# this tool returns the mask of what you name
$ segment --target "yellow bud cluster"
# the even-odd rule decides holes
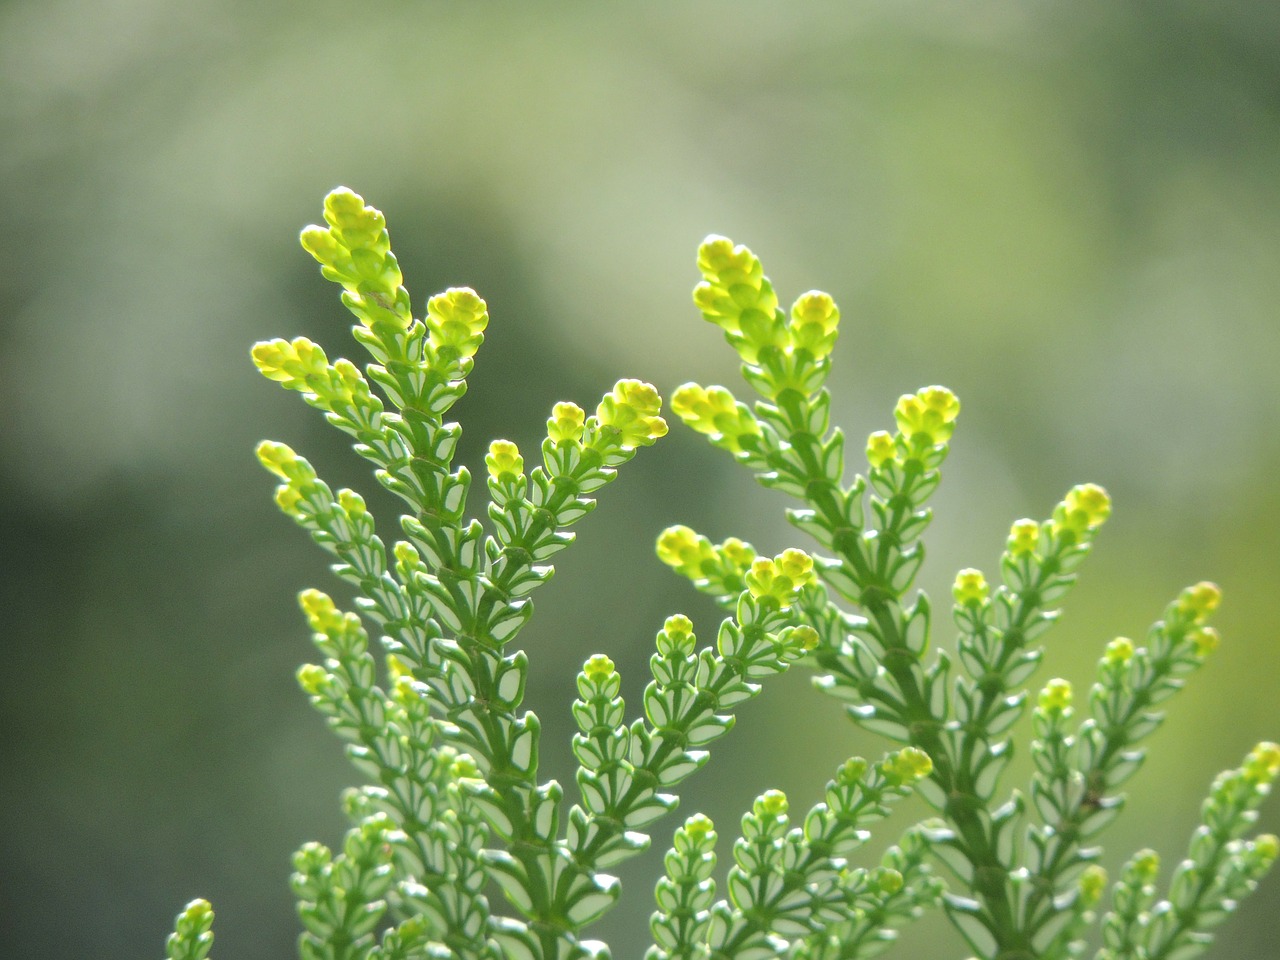
[[[299,602],[310,627],[316,633],[330,635],[338,633],[344,627],[344,616],[336,607],[332,599],[321,591],[314,589],[306,589],[299,594]]]
[[[785,794],[781,790],[772,789],[759,796],[754,805],[754,811],[757,816],[779,817],[786,814],[789,804]]]
[[[1073,697],[1072,685],[1067,680],[1056,678],[1049,681],[1040,693],[1039,700],[1039,708],[1046,713],[1053,714],[1062,714],[1070,707]]]
[[[881,469],[887,462],[897,459],[898,452],[897,443],[894,437],[886,431],[875,431],[868,437],[866,453],[869,464],[874,468]]]
[[[867,761],[860,757],[854,757],[845,761],[837,770],[835,779],[838,784],[845,786],[851,786],[862,781],[869,767]]]
[[[761,261],[744,245],[736,245],[728,238],[712,235],[703,240],[698,252],[698,265],[704,279],[694,290],[694,300],[707,319],[734,333],[741,332],[740,321],[744,312],[753,311],[771,318],[778,305],[771,285],[764,275]]]
[[[660,657],[667,658],[672,657],[683,658],[692,653],[696,644],[696,637],[693,631],[693,623],[689,618],[681,614],[676,614],[667,618],[656,638],[656,646]]]
[[[787,636],[788,645],[793,649],[805,652],[810,652],[816,649],[820,641],[820,636],[814,628],[806,624],[802,624],[792,629]]]
[[[1108,643],[1104,655],[1105,661],[1110,664],[1121,664],[1126,663],[1134,656],[1135,649],[1131,640],[1124,637],[1117,637]]]
[[[1257,785],[1269,784],[1275,780],[1280,771],[1280,746],[1273,742],[1260,742],[1249,754],[1242,768],[1243,775],[1248,782]]]
[[[1056,536],[1068,531],[1078,538],[1093,532],[1105,522],[1111,511],[1110,499],[1105,489],[1095,484],[1083,484],[1072,488],[1054,510],[1052,519],[1053,531]]]
[[[366,322],[374,315],[389,320],[404,330],[411,320],[404,298],[400,295],[403,278],[391,248],[384,217],[376,208],[366,205],[362,197],[341,186],[326,197],[323,214],[329,227],[311,225],[302,231],[300,239],[303,246],[322,266],[325,277],[341,284],[353,298],[347,303]]]
[[[274,500],[278,508],[287,515],[298,519],[302,516],[301,505],[304,496],[296,487],[289,484],[280,484],[275,491]]]
[[[656,548],[657,555],[662,562],[676,570],[680,574],[691,579],[702,578],[705,565],[715,562],[716,556],[715,549],[707,538],[700,536],[688,526],[678,525],[666,529],[658,537]]]
[[[553,407],[552,415],[547,422],[548,437],[554,444],[567,443],[580,444],[584,433],[585,411],[573,402],[560,402]]]
[[[902,888],[905,881],[901,872],[893,868],[880,866],[873,873],[873,881],[878,889],[884,894],[897,894]]]
[[[693,636],[693,623],[686,615],[676,614],[667,618],[664,622],[663,631],[676,642],[681,642]]]
[[[1221,589],[1214,583],[1203,581],[1183,590],[1177,601],[1178,610],[1198,624],[1204,622],[1217,608],[1221,601]]]
[[[989,586],[982,572],[976,569],[966,568],[958,572],[952,588],[955,599],[958,604],[978,606],[989,598]]]
[[[612,392],[604,396],[596,411],[597,420],[601,426],[617,431],[622,448],[627,449],[650,445],[668,432],[667,423],[658,415],[661,408],[661,398],[653,385],[637,380],[625,379],[617,382]]]
[[[760,599],[771,598],[784,608],[793,603],[799,590],[814,581],[813,559],[799,549],[788,549],[774,558],[757,557],[752,563],[744,578],[748,589],[753,596]]]
[[[761,429],[754,415],[743,405],[738,403],[730,391],[720,386],[704,388],[695,383],[686,383],[677,389],[672,396],[672,409],[685,423],[696,431],[708,435],[722,437],[724,446],[736,453],[743,448],[742,436],[760,436]]]
[[[1013,523],[1006,544],[1006,549],[1009,555],[1016,558],[1034,554],[1038,546],[1041,529],[1039,523],[1033,520],[1024,518]]]
[[[800,296],[792,306],[788,318],[780,314],[777,296],[758,259],[747,247],[735,244],[726,237],[708,236],[699,248],[698,265],[704,279],[694,290],[693,300],[707,320],[721,327],[735,349],[747,364],[758,364],[761,352],[769,348],[791,355],[798,350],[806,351],[814,362],[824,360],[831,352],[836,341],[839,311],[830,295],[819,291],[810,291]]]
[[[615,674],[615,664],[607,655],[597,654],[588,659],[584,665],[583,672],[588,679],[594,683],[599,683]]]
[[[414,545],[406,541],[397,541],[393,548],[393,553],[398,565],[413,568],[421,565],[420,554]]]
[[[450,351],[455,357],[468,358],[474,356],[483,341],[483,333],[489,321],[486,303],[471,288],[456,286],[428,299],[426,325],[429,332],[429,343],[439,352]]]
[[[413,677],[411,667],[400,657],[393,654],[387,654],[385,661],[388,674],[393,680],[398,681],[405,680],[412,681]]]
[[[760,348],[769,345],[785,348],[789,339],[786,327],[777,318],[777,298],[758,258],[747,248],[723,237],[709,236],[699,248],[698,263],[704,279],[694,290],[694,301],[707,320],[720,326],[726,333],[741,357],[748,363],[756,362]]]
[[[1160,860],[1158,853],[1150,849],[1143,849],[1134,855],[1131,862],[1131,869],[1142,884],[1146,885],[1155,881],[1159,872]]]
[[[450,775],[456,780],[472,780],[480,778],[479,766],[470,754],[460,753],[450,766]]]
[[[794,347],[808,351],[815,359],[820,360],[830,355],[837,337],[837,327],[840,316],[838,308],[829,294],[814,290],[801,295],[791,307],[790,339]]]
[[[1280,854],[1280,838],[1273,834],[1260,834],[1253,841],[1256,852],[1267,865],[1274,862]]]
[[[756,553],[752,545],[732,536],[719,545],[717,549],[721,559],[741,570],[747,569],[755,559]]]
[[[275,498],[280,509],[288,515],[298,519],[301,515],[301,504],[307,493],[313,489],[316,475],[309,463],[284,444],[271,441],[262,441],[256,449],[256,453],[263,466],[285,482],[277,487]]]
[[[422,696],[412,676],[405,674],[393,674],[389,692],[392,698],[403,710],[408,711],[419,706]]]
[[[364,248],[385,252],[389,249],[384,216],[379,210],[365,203],[362,197],[345,187],[339,187],[328,194],[324,203],[325,219],[344,245],[352,249]]]
[[[310,696],[319,695],[330,679],[329,673],[321,666],[314,664],[304,664],[296,671],[296,678],[302,690]]]
[[[189,902],[179,916],[177,923],[177,933],[184,934],[200,928],[207,928],[214,918],[214,912],[210,903],[206,900],[198,898]]]
[[[910,785],[927,776],[932,772],[933,764],[928,754],[916,747],[907,747],[902,750],[888,756],[880,765],[881,772],[890,783],[895,786]]]
[[[1085,869],[1078,882],[1078,888],[1082,904],[1087,907],[1093,907],[1100,901],[1105,891],[1108,878],[1106,870],[1097,864],[1093,864]]]
[[[703,814],[694,815],[687,820],[683,829],[691,841],[697,844],[705,843],[714,836],[714,825],[712,820]]]
[[[696,580],[706,577],[742,577],[756,559],[756,552],[750,544],[732,536],[717,545],[686,526],[674,526],[660,533],[656,547],[657,556],[666,564],[685,577]]]
[[[918,443],[921,437],[930,445],[944,444],[949,440],[954,430],[954,423],[960,411],[960,404],[953,392],[943,386],[929,386],[921,389],[914,394],[903,395],[897,403],[894,413],[899,430],[908,441]]]
[[[1217,630],[1209,626],[1201,626],[1191,632],[1188,637],[1194,648],[1196,655],[1201,658],[1207,658],[1220,644],[1221,638]]]
[[[256,343],[251,352],[253,361],[261,373],[269,379],[280,383],[287,389],[312,393],[324,400],[331,410],[339,405],[348,405],[369,397],[368,385],[360,371],[349,360],[339,359],[329,366],[324,351],[316,344],[304,337],[299,337],[291,342],[280,339]]]
[[[348,515],[352,520],[359,520],[367,514],[367,507],[363,498],[354,491],[344,488],[338,492],[338,504]]]
[[[491,442],[485,460],[486,467],[491,478],[496,481],[511,480],[523,475],[524,462],[515,443],[507,440],[498,439]]]
[[[300,462],[295,452],[285,444],[272,441],[262,441],[257,447],[255,452],[264,467],[282,479],[288,480],[295,476]]]
[[[790,579],[800,586],[806,585],[815,579],[813,572],[814,563],[811,557],[803,551],[793,548],[786,550],[775,558],[775,562],[781,575]]]
[[[261,373],[269,379],[283,384],[287,389],[300,390],[314,389],[307,381],[321,378],[327,371],[327,359],[321,347],[304,337],[299,337],[291,342],[281,339],[256,343],[251,351],[252,358]]]

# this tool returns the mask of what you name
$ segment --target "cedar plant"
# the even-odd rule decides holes
[[[658,557],[724,608],[711,643],[699,643],[690,619],[675,613],[658,629],[640,716],[629,716],[615,664],[603,653],[588,658],[577,678],[574,790],[539,778],[540,721],[522,706],[528,660],[513,642],[534,611],[529,595],[552,575],[551,561],[621,466],[668,431],[654,386],[621,379],[590,414],[571,401],[555,404],[531,469],[513,442],[493,440],[486,458],[484,522],[467,511],[472,476],[453,460],[461,429],[445,416],[461,397],[489,318],[484,300],[465,287],[435,295],[416,319],[380,212],[343,187],[325,198],[325,226],[309,226],[300,237],[357,321],[352,333],[372,361],[332,360],[307,338],[258,343],[251,352],[258,369],[323,413],[405,506],[389,550],[359,492],[331,489],[305,459],[281,443],[263,442],[257,456],[278,479],[277,505],[334,558],[333,570],[357,595],[349,612],[315,589],[299,598],[320,660],[298,670],[298,681],[367,782],[343,798],[352,826],[338,851],[309,842],[294,857],[303,960],[416,960],[420,958],[563,960],[610,955],[589,929],[620,897],[612,867],[648,848],[650,826],[676,808],[678,786],[708,762],[708,746],[732,728],[735,708],[788,668],[813,670],[815,687],[845,702],[850,720],[893,742],[880,761],[850,758],[831,775],[819,804],[793,814],[783,793],[770,789],[744,815],[719,873],[716,827],[697,812],[677,828],[656,887],[648,960],[791,958],[855,960],[882,952],[923,909],[942,907],[974,957],[990,960],[1056,960],[1084,955],[1093,929],[1097,960],[1181,960],[1195,955],[1278,856],[1275,836],[1247,836],[1280,765],[1280,746],[1263,742],[1214,782],[1188,849],[1165,889],[1157,888],[1158,855],[1138,850],[1109,885],[1096,839],[1125,804],[1121,784],[1138,769],[1161,707],[1219,643],[1209,619],[1221,596],[1210,582],[1183,589],[1140,643],[1117,637],[1103,648],[1094,684],[1079,706],[1068,682],[1052,678],[1036,693],[1027,686],[1043,656],[1042,642],[1111,508],[1106,491],[1090,483],[1072,488],[1046,519],[1013,522],[994,584],[974,568],[957,573],[950,612],[958,637],[952,653],[932,643],[933,605],[913,584],[924,557],[921,539],[961,405],[949,389],[931,385],[897,401],[894,430],[869,435],[866,471],[845,482],[844,435],[829,423],[828,373],[840,314],[830,295],[812,290],[784,311],[758,259],[745,247],[711,236],[699,248],[695,304],[740,356],[744,381],[759,397],[750,406],[721,386],[682,385],[671,396],[674,414],[795,504],[787,517],[820,546],[762,557],[742,538],[716,543],[681,525],[659,535]],[[874,863],[858,855],[872,823],[917,791],[932,811]],[[167,947],[170,960],[204,960],[212,946],[212,908],[198,899],[181,913]],[[1033,725],[1031,782],[1012,789],[1001,779],[1013,751],[1008,733],[1029,708]]]

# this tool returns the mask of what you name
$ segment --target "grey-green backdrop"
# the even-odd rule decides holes
[[[555,399],[592,403],[618,376],[649,378],[667,395],[680,381],[735,382],[733,357],[690,305],[695,244],[713,230],[753,245],[786,299],[815,285],[835,294],[845,314],[832,384],[839,418],[855,438],[888,425],[897,394],[936,381],[956,389],[965,407],[937,507],[924,586],[940,596],[957,566],[993,566],[1011,519],[1044,515],[1072,482],[1106,484],[1117,508],[1051,642],[1047,671],[1086,685],[1101,645],[1118,633],[1137,637],[1181,586],[1207,576],[1224,585],[1223,647],[1177,702],[1112,836],[1107,865],[1150,843],[1177,861],[1210,778],[1263,737],[1278,738],[1280,468],[1280,7],[1270,0],[972,0],[862,0],[844,3],[270,3],[226,0],[12,0],[0,6],[0,627],[0,954],[13,957],[155,958],[176,909],[197,895],[214,901],[222,960],[289,957],[296,930],[286,886],[289,853],[305,840],[340,837],[337,795],[354,777],[291,677],[311,651],[292,596],[305,585],[331,586],[322,556],[271,505],[271,483],[250,454],[260,436],[289,441],[336,484],[369,485],[362,466],[301,402],[256,376],[246,354],[254,339],[307,334],[334,354],[351,352],[347,316],[295,240],[329,188],[344,182],[386,210],[415,304],[446,285],[471,284],[490,302],[493,323],[460,415],[471,466],[498,434],[532,446]],[[535,663],[529,701],[546,723],[548,772],[568,776],[567,705],[577,664],[598,650],[620,662],[634,703],[653,635],[665,615],[684,609],[710,634],[711,610],[653,559],[652,538],[673,521],[775,550],[799,541],[780,518],[783,504],[678,425],[627,469],[564,557],[523,640]],[[841,757],[883,748],[842,721],[838,707],[790,676],[748,709],[684,801],[730,827],[755,794],[777,785],[806,805]],[[1275,957],[1280,878],[1272,878],[1210,954],[1219,960]],[[602,927],[620,959],[640,956],[657,853],[624,872],[625,904]],[[901,959],[962,957],[949,929],[932,922],[906,937]]]

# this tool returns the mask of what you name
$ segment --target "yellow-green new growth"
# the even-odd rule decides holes
[[[686,526],[677,525],[664,530],[657,539],[656,552],[659,559],[665,564],[689,579],[697,579],[703,575],[704,565],[715,561],[715,550],[711,542]]]
[[[908,443],[917,446],[934,446],[946,443],[954,433],[954,423],[960,412],[960,401],[948,388],[936,385],[922,388],[915,393],[902,395],[895,408],[894,415],[899,430]]]
[[[1272,742],[1260,742],[1249,754],[1242,768],[1246,780],[1252,784],[1263,785],[1272,783],[1280,773],[1280,746]]]
[[[1131,862],[1131,868],[1141,884],[1149,884],[1155,881],[1159,872],[1160,858],[1156,851],[1149,849],[1144,849],[1135,854]]]
[[[650,445],[668,432],[667,424],[659,415],[661,404],[661,398],[653,385],[637,380],[625,379],[617,382],[612,392],[603,397],[596,411],[596,418],[603,432],[609,432],[624,450]]]
[[[301,244],[322,266],[323,276],[344,286],[344,303],[367,325],[386,323],[401,330],[407,329],[412,320],[408,295],[402,286],[403,277],[390,245],[385,219],[380,211],[366,204],[362,197],[345,187],[338,187],[325,198],[324,217],[329,227],[310,225],[300,235]]]
[[[694,301],[707,320],[721,326],[745,363],[755,363],[762,348],[766,346],[785,347],[787,340],[786,326],[777,315],[778,300],[758,258],[744,245],[735,245],[727,238],[713,235],[705,239],[698,251],[698,265],[704,279],[694,290]]]
[[[757,816],[779,817],[786,814],[789,808],[789,803],[784,792],[776,789],[770,789],[757,798],[754,804],[754,811]]]
[[[439,355],[448,359],[468,359],[474,356],[483,341],[483,333],[487,326],[489,318],[486,302],[468,287],[454,287],[428,299],[426,323],[429,334],[429,342]]]
[[[1222,596],[1221,589],[1215,584],[1207,581],[1203,581],[1183,590],[1177,602],[1178,609],[1197,623],[1203,623],[1217,608],[1220,604]]]
[[[684,825],[683,830],[689,840],[696,844],[708,843],[714,844],[715,831],[713,821],[704,814],[698,813],[687,819]]]
[[[1085,869],[1078,882],[1079,895],[1083,906],[1088,907],[1094,906],[1100,901],[1105,890],[1108,877],[1106,870],[1098,865],[1094,864]]]
[[[1072,685],[1067,680],[1056,678],[1049,681],[1040,693],[1039,700],[1039,708],[1046,713],[1053,714],[1063,714],[1070,708],[1073,697]]]
[[[897,452],[897,444],[893,435],[886,431],[876,431],[869,435],[866,448],[866,454],[869,464],[876,469],[882,468],[887,463],[896,458]]]
[[[664,621],[663,629],[672,639],[679,641],[687,638],[693,635],[693,623],[688,617],[682,614],[673,614]]]
[[[831,296],[825,292],[814,290],[801,295],[792,306],[790,313],[791,322],[789,331],[792,345],[797,349],[803,349],[809,352],[816,361],[830,356],[838,334],[839,310]]]
[[[584,665],[583,672],[589,680],[597,683],[614,675],[615,671],[615,664],[607,655],[597,654],[588,659]]]
[[[569,402],[559,402],[553,407],[552,415],[547,421],[547,435],[553,444],[581,444],[585,426],[585,411],[576,404]]]
[[[1117,637],[1108,643],[1104,655],[1104,660],[1110,664],[1125,664],[1133,657],[1135,650],[1133,643],[1130,639],[1123,637]]]
[[[1072,685],[1054,678],[1034,697],[1033,788],[993,810],[1012,726],[1026,706],[1040,637],[1111,508],[1105,490],[1089,483],[1072,489],[1044,523],[1021,519],[1010,529],[995,588],[978,569],[961,569],[952,586],[959,651],[924,662],[932,633],[928,597],[907,597],[924,553],[919,540],[961,405],[948,388],[930,385],[897,401],[894,430],[871,433],[865,446],[870,472],[846,485],[844,435],[832,426],[826,382],[841,315],[829,294],[807,291],[784,312],[758,258],[747,248],[713,235],[701,245],[695,302],[743,359],[742,375],[761,400],[749,408],[724,387],[685,383],[671,397],[675,414],[773,487],[804,502],[791,518],[833,556],[817,561],[797,549],[767,559],[736,537],[716,544],[687,527],[671,527],[658,538],[657,556],[736,614],[722,622],[714,643],[700,650],[689,618],[671,615],[657,634],[642,719],[627,724],[617,665],[602,653],[584,662],[573,709],[580,802],[565,816],[559,784],[538,781],[538,718],[520,710],[527,673],[523,652],[503,653],[533,607],[523,598],[550,574],[544,561],[572,539],[564,528],[595,505],[588,497],[636,450],[667,433],[657,390],[638,380],[620,380],[590,416],[574,403],[555,404],[532,471],[513,442],[495,439],[486,452],[488,511],[468,520],[469,472],[451,466],[461,428],[442,417],[461,396],[490,317],[483,299],[463,286],[432,297],[415,321],[381,213],[344,187],[325,199],[324,225],[305,229],[301,240],[361,323],[352,333],[376,361],[361,370],[303,337],[255,345],[253,363],[353,437],[385,486],[410,503],[401,541],[384,543],[358,494],[332,490],[285,444],[262,443],[258,458],[280,481],[276,502],[339,559],[334,570],[360,590],[356,607],[385,633],[386,680],[380,680],[362,621],[317,590],[299,596],[322,661],[299,668],[297,680],[376,778],[346,804],[356,825],[341,852],[309,844],[295,861],[304,957],[487,955],[556,960],[602,952],[581,935],[616,899],[616,880],[601,871],[644,848],[644,827],[677,803],[674,786],[706,762],[706,746],[732,726],[732,707],[758,692],[761,679],[800,661],[826,672],[819,686],[848,700],[851,716],[904,747],[873,766],[856,757],[840,767],[822,802],[790,830],[787,797],[774,789],[758,797],[735,846],[726,899],[714,903],[714,825],[699,814],[677,831],[658,890],[650,960],[781,955],[862,960],[891,939],[894,928],[943,896],[923,861],[930,845],[968,861],[949,907],[977,957],[1076,957],[1108,880],[1085,846],[1121,802],[1116,790],[1142,757],[1133,745],[1160,720],[1152,710],[1219,642],[1207,620],[1221,597],[1212,583],[1186,589],[1139,647],[1122,637],[1108,644],[1080,726],[1071,730]],[[1174,956],[1251,887],[1280,852],[1275,836],[1244,839],[1257,805],[1280,773],[1280,746],[1265,741],[1218,781],[1168,902],[1154,906],[1155,855],[1126,865],[1097,960]],[[846,855],[866,838],[864,824],[916,786],[945,819],[911,829],[878,867],[860,868]],[[169,960],[206,960],[209,906],[197,900],[180,919]],[[1014,832],[1034,804],[1024,855]],[[1158,932],[1150,951],[1129,934]],[[500,886],[511,910],[487,899]],[[396,923],[374,935],[386,911]]]
[[[967,568],[959,571],[955,579],[952,589],[956,602],[962,605],[978,606],[988,599],[990,591],[989,585],[981,571],[973,568]]]
[[[1197,655],[1202,658],[1206,658],[1220,645],[1221,637],[1217,630],[1209,626],[1200,626],[1188,635]]]
[[[734,244],[729,238],[711,235],[699,247],[698,265],[704,279],[694,288],[693,299],[705,318],[723,329],[728,340],[746,364],[764,363],[763,356],[768,350],[788,357],[804,350],[810,364],[819,363],[830,355],[837,337],[839,311],[830,295],[814,290],[801,295],[793,304],[787,316],[779,310],[778,298],[757,257],[746,246]],[[798,380],[788,386],[801,387],[802,381]]]
[[[718,546],[686,526],[674,526],[662,532],[657,540],[656,551],[661,561],[692,581],[704,592],[738,594],[745,585],[745,577],[757,555],[750,544],[731,536]]]
[[[1280,853],[1280,838],[1273,834],[1259,834],[1254,841],[1255,850],[1264,863],[1266,868],[1269,868],[1270,864],[1275,861]]]
[[[320,634],[334,633],[342,629],[347,621],[347,616],[337,609],[332,599],[320,590],[309,588],[299,593],[299,604],[313,632]]]
[[[847,786],[859,783],[863,778],[869,768],[868,762],[860,757],[854,757],[845,761],[837,770],[835,778],[835,783]]]
[[[913,784],[928,776],[933,771],[933,762],[926,752],[916,747],[908,747],[889,755],[880,764],[881,772],[892,786],[905,786]]]
[[[789,607],[795,600],[800,590],[816,579],[813,569],[813,560],[805,552],[793,548],[785,551],[773,559],[758,557],[754,559],[745,577],[746,584],[751,594],[758,599],[770,599],[782,607]]]
[[[743,450],[743,437],[759,437],[761,433],[759,422],[746,406],[736,400],[730,391],[721,386],[703,387],[695,383],[687,383],[676,389],[671,400],[672,411],[687,425],[698,432],[718,439],[717,445],[736,453]]]
[[[524,462],[515,443],[507,440],[494,440],[490,444],[485,460],[487,470],[491,478],[497,481],[510,480],[523,474]]]
[[[295,518],[301,516],[300,504],[316,480],[316,474],[307,461],[299,456],[286,444],[270,441],[262,441],[256,449],[256,454],[264,467],[286,482],[277,487],[275,500],[281,511]]]
[[[816,649],[820,642],[820,636],[814,628],[806,624],[800,624],[785,635],[788,645],[793,648],[807,653]]]
[[[300,390],[314,390],[312,383],[325,374],[328,368],[327,358],[321,347],[304,337],[298,337],[291,342],[281,339],[256,343],[251,351],[251,356],[260,372],[269,379],[283,384],[287,389]]]
[[[1056,506],[1052,518],[1052,530],[1057,537],[1067,532],[1078,538],[1091,534],[1105,522],[1111,511],[1110,497],[1103,488],[1095,484],[1082,484],[1072,488],[1061,503]]]
[[[310,696],[315,696],[321,693],[325,686],[329,681],[329,673],[322,666],[315,664],[304,664],[296,671],[296,678],[301,689]]]
[[[1006,543],[1006,550],[1009,555],[1016,558],[1034,555],[1038,547],[1040,538],[1040,525],[1035,520],[1024,518],[1013,523]]]
[[[211,927],[214,917],[214,912],[209,902],[202,898],[190,901],[176,919],[174,933],[169,936],[166,944],[168,957],[172,960],[203,960],[210,952],[214,939]]]
[[[960,402],[947,387],[930,386],[900,397],[894,409],[894,416],[899,431],[895,434],[880,430],[869,435],[866,446],[866,456],[871,467],[877,471],[898,467],[910,461],[932,468],[937,467],[945,456],[947,444],[954,431],[955,422],[960,412]]]
[[[299,464],[303,462],[288,445],[273,441],[261,441],[257,447],[255,452],[261,464],[268,470],[284,480],[289,480],[298,474]]]
[[[901,891],[905,881],[902,873],[894,869],[886,867],[878,867],[873,873],[873,882],[878,890],[886,894],[895,894]]]

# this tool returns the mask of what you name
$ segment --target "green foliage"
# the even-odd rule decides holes
[[[533,613],[531,597],[619,467],[667,432],[654,387],[622,379],[590,415],[571,401],[555,404],[533,469],[513,442],[493,440],[485,457],[488,527],[468,512],[471,474],[453,462],[461,427],[443,418],[462,395],[489,317],[474,291],[453,288],[428,300],[425,320],[414,318],[381,213],[344,188],[325,199],[325,225],[306,228],[301,239],[358,321],[353,334],[373,359],[361,368],[303,338],[256,344],[252,356],[260,371],[320,410],[407,508],[389,552],[361,495],[328,487],[306,460],[281,443],[263,442],[257,456],[278,479],[277,504],[334,558],[333,571],[356,592],[354,613],[314,589],[299,598],[321,661],[301,667],[297,680],[368,781],[343,799],[351,825],[338,854],[315,842],[296,853],[294,879],[304,960],[404,960],[444,957],[555,960],[609,955],[588,929],[617,903],[621,887],[608,870],[648,848],[650,826],[678,806],[677,787],[709,761],[708,747],[733,727],[735,709],[792,665],[814,669],[816,687],[846,702],[850,719],[896,743],[882,761],[847,760],[794,827],[782,792],[767,790],[743,817],[718,900],[715,826],[699,813],[678,828],[657,887],[648,958],[856,960],[880,952],[920,911],[941,903],[975,955],[990,960],[1080,957],[1108,885],[1094,840],[1125,803],[1119,787],[1142,763],[1141,741],[1161,723],[1156,707],[1177,691],[1219,642],[1207,621],[1220,596],[1207,582],[1182,591],[1140,647],[1122,637],[1106,645],[1083,722],[1076,723],[1070,684],[1051,679],[1033,701],[1026,684],[1042,660],[1042,639],[1111,509],[1106,492],[1093,484],[1074,487],[1046,520],[1013,523],[994,588],[979,570],[960,570],[953,587],[954,655],[932,645],[932,605],[912,586],[925,556],[921,539],[961,405],[948,389],[932,385],[899,399],[894,430],[869,435],[866,474],[844,482],[844,434],[830,426],[827,379],[840,313],[828,294],[806,292],[785,312],[757,257],[722,237],[701,245],[695,302],[743,360],[743,377],[761,398],[750,407],[722,387],[680,386],[671,405],[681,419],[798,504],[787,516],[828,554],[816,558],[793,548],[769,559],[736,537],[717,544],[683,526],[658,537],[657,556],[725,609],[713,643],[700,646],[689,618],[673,614],[658,631],[640,718],[629,719],[614,661],[592,655],[577,677],[575,799],[539,774],[540,722],[522,707],[529,663],[511,644]],[[1097,960],[1167,960],[1192,956],[1277,858],[1274,836],[1245,837],[1280,766],[1280,747],[1261,743],[1238,769],[1219,776],[1164,900],[1157,893],[1158,857],[1139,851],[1113,886]],[[875,865],[855,862],[872,824],[918,790],[938,815],[908,829]],[[168,940],[169,960],[205,960],[212,942],[210,905],[194,900]],[[1032,703],[1034,776],[1024,790],[1002,790],[1012,727]],[[376,655],[366,625],[379,631]]]
[[[785,314],[756,256],[725,238],[710,237],[698,253],[703,276],[693,299],[741,357],[743,378],[762,398],[750,409],[723,387],[686,384],[672,397],[675,413],[771,486],[801,501],[788,518],[834,555],[816,560],[821,585],[808,587],[794,609],[821,637],[812,655],[818,688],[848,702],[853,722],[928,754],[933,767],[920,792],[941,817],[926,826],[933,851],[957,881],[943,899],[949,916],[977,956],[1001,960],[1079,956],[1106,882],[1091,842],[1122,808],[1121,786],[1144,758],[1140,743],[1163,719],[1153,708],[1176,692],[1218,643],[1206,620],[1221,599],[1217,587],[1205,582],[1185,590],[1151,629],[1143,648],[1122,637],[1107,645],[1084,723],[1073,726],[1070,684],[1052,679],[1038,696],[1031,751],[1037,770],[1028,788],[1001,793],[1001,777],[1013,752],[1008,732],[1028,707],[1026,683],[1043,658],[1038,642],[1050,628],[1111,507],[1106,491],[1091,483],[1071,489],[1046,521],[1015,521],[999,564],[1003,582],[993,590],[980,570],[961,570],[954,583],[953,619],[959,630],[955,656],[931,648],[931,606],[923,592],[910,592],[924,556],[920,536],[932,517],[926,502],[937,487],[960,405],[950,390],[935,385],[901,397],[894,411],[897,431],[874,431],[866,441],[867,473],[843,482],[843,434],[829,426],[826,382],[838,311],[827,295],[810,291]],[[1176,872],[1168,899],[1157,904],[1144,868],[1131,868],[1116,887],[1116,911],[1103,919],[1107,958],[1188,957],[1274,859],[1275,838],[1240,839],[1275,772],[1276,746],[1264,743],[1239,771],[1224,774],[1206,804],[1189,860]],[[727,601],[749,544],[733,538],[718,547],[682,526],[665,532],[657,554],[700,589]],[[856,607],[856,616],[834,606],[830,592]]]

